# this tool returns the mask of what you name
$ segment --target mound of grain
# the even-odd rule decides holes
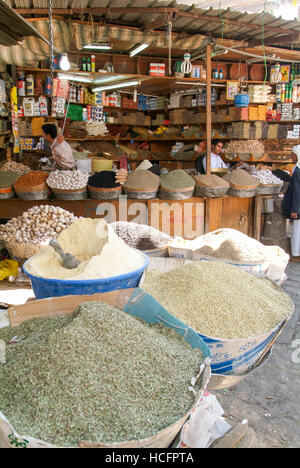
[[[158,176],[147,170],[143,170],[135,171],[129,175],[125,184],[124,183],[124,187],[130,190],[130,189],[143,191],[144,190],[157,190],[159,186],[160,180]]]
[[[185,170],[175,170],[161,177],[161,186],[163,189],[170,190],[182,189],[191,188],[195,186],[195,180],[184,171]]]
[[[233,186],[245,186],[243,187],[256,186],[256,188],[259,184],[258,180],[254,177],[248,174],[248,172],[242,169],[237,169],[227,174],[222,178],[227,181]]]
[[[169,236],[155,229],[150,226],[134,223],[128,222],[123,222],[119,221],[111,224],[111,227],[115,232],[125,243],[131,247],[141,250],[148,250],[158,248],[162,248],[167,246],[170,240]]]
[[[193,250],[201,254],[209,256],[241,262],[260,263],[265,261],[269,255],[266,251],[265,246],[258,241],[236,230],[228,228],[217,230],[199,237],[193,241]]]
[[[19,434],[25,434],[61,446],[76,446],[81,440],[109,443],[146,438],[174,423],[192,407],[194,398],[188,389],[191,378],[199,369],[203,356],[199,349],[192,349],[175,330],[159,325],[150,325],[100,301],[81,304],[70,317],[53,319],[43,318],[30,320],[17,328],[0,330],[0,338],[8,342],[13,336],[24,337],[18,344],[8,346],[7,364],[0,366],[0,406],[3,413]]]
[[[202,174],[200,175],[195,177],[196,184],[200,186],[212,188],[227,187],[229,187],[229,182],[228,182],[222,178],[216,175],[208,175]]]
[[[260,279],[233,266],[218,262],[208,262],[202,261],[192,263],[166,273],[162,273],[154,271],[148,273],[143,288],[157,300],[172,314],[197,331],[205,335],[222,339],[238,339],[254,337],[271,331],[284,319],[290,315],[293,309],[293,304],[289,296],[283,292],[267,279]]]

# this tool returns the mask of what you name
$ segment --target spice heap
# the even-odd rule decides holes
[[[33,187],[35,187],[43,185],[45,190],[47,190],[47,187],[46,182],[48,178],[49,174],[46,172],[36,172],[32,171],[22,175],[18,178],[14,184],[14,188],[17,190],[23,189],[21,190],[28,189],[29,192]]]
[[[0,189],[3,188],[7,188],[11,187],[20,175],[20,174],[10,171],[0,171]]]
[[[231,260],[239,262],[249,262],[253,263],[258,262],[263,262],[267,259],[269,254],[266,254],[265,246],[258,241],[234,229],[225,228],[217,230],[199,237],[192,241],[193,250],[194,250],[201,254],[218,258]]]
[[[101,188],[111,188],[118,187],[121,185],[120,184],[116,182],[116,173],[113,171],[102,171],[96,173],[90,177],[89,177],[88,181],[88,185],[92,187]]]
[[[157,248],[163,248],[167,246],[170,240],[169,236],[149,226],[130,222],[123,222],[115,222],[110,225],[117,235],[122,238],[125,243],[130,246],[139,250],[149,250]]]
[[[74,446],[83,440],[107,443],[141,439],[151,436],[177,421],[192,407],[194,398],[188,388],[192,377],[196,374],[203,359],[201,351],[190,347],[176,331],[162,325],[150,325],[100,301],[81,304],[70,317],[50,319],[44,318],[29,320],[18,327],[0,330],[0,338],[7,342],[15,336],[24,337],[18,344],[8,346],[7,364],[0,366],[0,410],[18,432],[60,446]]]
[[[227,181],[220,177],[216,175],[209,175],[201,174],[197,176],[196,175],[195,180],[197,185],[210,188],[229,187],[230,184]]]
[[[126,182],[124,186],[128,189],[140,191],[147,190],[152,190],[154,191],[158,189],[160,181],[159,177],[147,170],[138,170],[140,171],[135,171],[129,175]]]
[[[51,173],[48,178],[47,181],[48,186],[52,189],[69,190],[77,190],[85,188],[87,186],[89,175],[79,170],[73,171],[58,171],[58,170]]]
[[[273,330],[281,321],[289,316],[294,308],[289,296],[271,283],[268,279],[260,279],[233,266],[220,262],[210,262],[202,261],[191,263],[166,273],[162,273],[154,271],[147,274],[143,288],[157,300],[171,313],[195,330],[207,336],[216,337],[224,339],[234,339],[254,337]]]
[[[229,173],[224,176],[223,179],[229,182],[232,187],[237,186],[252,187],[256,186],[256,188],[259,184],[258,180],[254,177],[248,174],[246,170],[240,169],[236,169]]]
[[[11,171],[16,173],[20,175],[24,174],[31,171],[30,167],[27,166],[13,161],[8,161],[1,167],[1,171]]]
[[[144,256],[124,243],[107,224],[104,220],[81,218],[66,229],[59,235],[57,239],[63,250],[73,255],[81,261],[80,265],[75,269],[70,270],[63,267],[61,263],[61,259],[51,246],[46,248],[39,254],[33,257],[28,261],[27,266],[28,272],[35,276],[45,278],[67,280],[84,280],[105,278],[122,275],[142,268],[145,263]]]
[[[31,208],[21,216],[16,218],[11,219],[6,225],[0,225],[0,239],[4,241],[26,243],[28,242],[38,244],[53,238],[56,239],[57,235],[71,224],[77,219],[73,214],[59,207],[45,205],[42,205]]]
[[[180,170],[176,170],[172,171],[166,175],[161,176],[161,187],[164,189],[171,190],[182,189],[193,188],[195,185],[195,180],[184,171],[185,170]]]
[[[272,184],[277,185],[282,185],[283,183],[283,181],[274,175],[271,170],[265,169],[254,172],[252,175],[259,180],[261,184],[266,185]]]

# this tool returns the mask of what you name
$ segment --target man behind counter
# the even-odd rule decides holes
[[[70,170],[76,167],[76,161],[72,153],[72,149],[70,145],[64,140],[63,135],[58,137],[57,132],[57,127],[53,124],[46,124],[41,127],[43,131],[42,135],[46,142],[48,142],[51,148],[52,154],[52,158],[55,164],[55,169],[62,170]]]
[[[223,149],[223,142],[220,140],[213,140],[212,142],[211,161],[211,169],[228,168],[227,164],[223,161],[220,155],[222,153]],[[204,157],[199,156],[199,157],[196,162],[196,169],[201,173],[205,173],[206,171],[206,156]],[[203,151],[203,148],[200,143],[200,145],[198,145],[199,150],[195,152],[199,153]]]

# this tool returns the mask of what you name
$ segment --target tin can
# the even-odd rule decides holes
[[[24,96],[26,95],[26,91],[25,78],[24,73],[19,73],[19,75],[17,83],[18,95],[23,97]]]
[[[34,94],[34,80],[33,75],[28,75],[26,78],[26,92],[28,96],[33,96]]]

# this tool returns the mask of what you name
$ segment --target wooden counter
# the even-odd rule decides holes
[[[216,199],[193,198],[181,201],[175,201],[155,199],[151,200],[131,200],[123,196],[114,201],[102,200],[62,201],[54,199],[43,201],[22,201],[18,199],[6,200],[0,200],[0,218],[10,219],[19,216],[33,206],[47,204],[61,207],[79,216],[94,218],[105,218],[108,222],[119,221],[130,221],[149,225],[172,236],[180,236],[188,239],[192,239],[207,232],[213,231],[220,228],[232,228],[240,231],[252,237],[258,238],[260,230],[258,197],[248,198],[225,197]]]

